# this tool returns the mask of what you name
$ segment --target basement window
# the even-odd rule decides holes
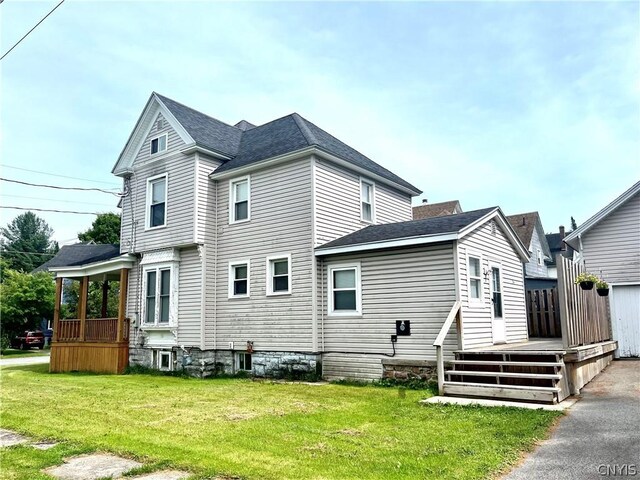
[[[252,355],[248,353],[238,353],[237,356],[237,366],[238,370],[243,371],[248,371],[248,372],[252,371]]]
[[[158,370],[165,371],[172,371],[174,362],[173,353],[172,351],[162,350],[154,350],[153,353],[154,358],[153,361],[154,365]]]

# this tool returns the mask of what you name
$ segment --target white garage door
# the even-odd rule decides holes
[[[613,286],[611,292],[611,316],[612,322],[613,338],[618,341],[618,350],[616,357],[640,357],[640,285],[632,285],[630,286]]]

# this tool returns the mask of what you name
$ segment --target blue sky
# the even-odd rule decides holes
[[[573,215],[580,224],[640,178],[640,8],[638,2],[453,2],[353,3],[81,2],[68,0],[0,63],[1,161],[2,177],[56,185],[113,188],[120,182],[109,174],[152,90],[232,124],[242,119],[260,124],[295,111],[422,189],[431,203],[459,198],[465,211],[499,204],[506,215],[539,210],[546,231],[555,231]],[[94,211],[117,211],[112,195],[31,188],[1,182],[1,205]],[[0,6],[0,52],[4,52],[58,2],[4,1]],[[42,213],[60,242],[68,243],[94,219],[90,216]],[[10,166],[87,179],[95,182],[42,175]],[[4,225],[20,212],[1,209],[0,223]]]

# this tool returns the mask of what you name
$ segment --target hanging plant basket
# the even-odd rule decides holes
[[[609,288],[597,288],[597,292],[599,296],[605,297],[609,295]]]
[[[595,282],[591,281],[583,281],[579,282],[580,287],[584,290],[592,290],[594,286]]]

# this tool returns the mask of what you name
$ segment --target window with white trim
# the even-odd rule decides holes
[[[230,223],[242,222],[250,219],[250,187],[249,176],[241,179],[233,180],[230,183]]]
[[[252,355],[249,353],[237,353],[237,369],[241,371],[252,371]]]
[[[150,143],[150,154],[152,155],[164,152],[167,148],[167,143],[168,137],[167,133],[159,136],[152,139]]]
[[[353,264],[351,265],[338,265],[329,267],[328,277],[328,291],[329,297],[328,301],[329,311],[329,315],[361,315],[361,309],[360,264]]]
[[[145,305],[144,322],[148,325],[168,325],[170,321],[171,297],[171,268],[158,268],[154,269],[145,269]]]
[[[249,279],[249,261],[245,261],[239,262],[230,263],[229,268],[229,290],[228,295],[230,298],[243,297],[249,297],[250,290]]]
[[[469,292],[469,299],[474,300],[480,301],[482,298],[482,288],[481,265],[481,259],[478,257],[469,256],[468,261]]]
[[[374,184],[361,178],[361,219],[366,222],[374,223]]]
[[[291,259],[290,255],[274,257],[267,257],[267,295],[276,295],[291,294]]]
[[[164,350],[153,350],[153,363],[156,368],[163,371],[172,371],[174,366],[174,355],[172,351]]]
[[[167,175],[165,174],[160,176],[148,179],[147,186],[147,228],[152,228],[161,227],[166,225],[167,188]]]
[[[541,266],[542,264],[543,266],[543,257],[541,249],[537,249],[536,255],[537,257],[537,264]]]

